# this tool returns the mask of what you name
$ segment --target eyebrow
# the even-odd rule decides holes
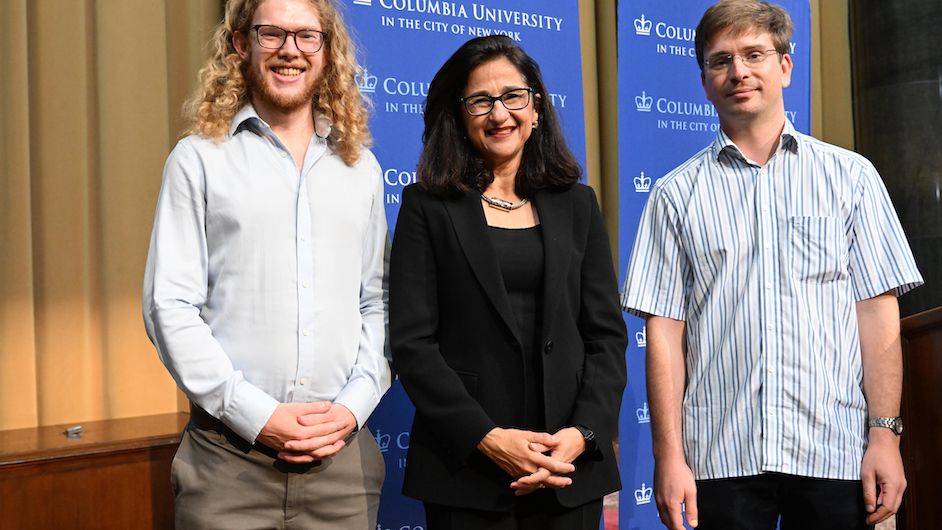
[[[743,47],[735,53],[745,53],[755,51],[763,51],[766,49],[763,44],[754,44]],[[728,55],[732,55],[733,52],[723,50],[719,50],[712,53],[707,56],[710,57],[714,57]],[[774,49],[774,46],[769,49]]]
[[[260,22],[252,25],[271,26],[277,27],[287,31],[295,33],[301,31],[314,31],[323,32],[322,29],[309,26],[305,26],[295,29],[293,29],[276,24],[271,23]]]
[[[501,90],[499,96],[505,93],[513,90],[517,90],[522,89],[527,87],[521,86],[512,85],[510,86],[504,86]],[[464,97],[472,97],[477,96],[486,95],[490,96],[491,95],[488,91],[484,90],[480,90],[470,94]]]

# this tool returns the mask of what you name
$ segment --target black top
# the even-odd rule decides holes
[[[544,253],[541,231],[539,225],[530,228],[515,229],[489,226],[488,234],[496,251],[504,284],[523,345],[523,367],[524,411],[523,428],[534,430],[545,430],[545,421],[543,405],[542,364],[539,345],[542,325]]]

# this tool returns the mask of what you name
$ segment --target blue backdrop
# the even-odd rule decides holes
[[[375,141],[374,152],[383,168],[386,187],[386,210],[390,228],[394,231],[402,188],[415,181],[415,167],[421,147],[422,115],[429,82],[442,63],[464,42],[473,37],[498,33],[507,34],[516,41],[541,65],[545,81],[573,153],[585,167],[585,134],[577,2],[573,0],[482,0],[474,1],[406,0],[343,0],[345,18],[360,45],[361,63],[365,69],[358,78],[359,87],[374,104],[370,125]],[[380,506],[378,530],[424,530],[425,524],[421,504],[400,495],[413,409],[400,384],[395,382],[369,421],[369,427],[383,451],[387,469]]]
[[[619,0],[618,7],[619,156],[620,187],[619,266],[623,279],[639,219],[653,181],[662,176],[711,142],[718,128],[715,110],[704,96],[694,50],[695,27],[712,0]],[[630,341],[627,353],[629,381],[624,397],[620,422],[620,462],[623,486],[619,501],[619,529],[624,530],[661,528],[652,495],[653,469],[649,417],[644,379],[645,330],[643,320],[626,315]],[[795,65],[791,86],[785,90],[786,114],[800,132],[808,133],[810,128],[810,0],[775,0],[790,12],[795,25],[791,54]]]

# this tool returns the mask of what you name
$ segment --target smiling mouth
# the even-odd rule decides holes
[[[756,91],[756,89],[754,88],[749,88],[745,89],[742,89],[736,90],[730,93],[729,96],[732,97],[742,96],[743,95],[752,93]]]
[[[304,70],[300,68],[292,67],[280,67],[272,67],[271,70],[277,74],[283,76],[290,77],[299,76]]]
[[[514,131],[515,127],[502,127],[500,128],[496,128],[487,130],[486,133],[489,136],[502,138],[510,135]]]

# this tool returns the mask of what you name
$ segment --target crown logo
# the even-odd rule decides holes
[[[361,72],[355,76],[355,80],[361,92],[366,93],[374,93],[378,84],[378,78],[375,76],[370,74],[366,68],[363,68]]]
[[[357,5],[366,6],[372,6],[372,0],[353,0],[353,4]]]
[[[643,326],[641,330],[635,333],[635,337],[636,341],[638,347],[646,347],[646,326]]]
[[[649,410],[647,402],[644,402],[641,408],[636,408],[636,414],[638,423],[641,424],[650,423],[650,417]]]
[[[637,35],[644,36],[649,36],[652,26],[652,22],[646,19],[643,13],[640,18],[634,20],[634,27]]]
[[[375,436],[374,436],[376,440],[381,452],[385,453],[388,451],[391,440],[391,436],[388,434],[380,434],[381,430],[377,430]]]
[[[649,504],[653,493],[652,488],[646,487],[644,483],[642,483],[639,489],[635,490],[634,494],[637,505]]]
[[[651,181],[650,177],[645,176],[643,170],[640,175],[634,178],[633,180],[635,191],[639,193],[648,192],[650,189]]]
[[[650,112],[653,104],[653,97],[647,96],[644,90],[641,95],[635,97],[635,101],[638,112]]]

